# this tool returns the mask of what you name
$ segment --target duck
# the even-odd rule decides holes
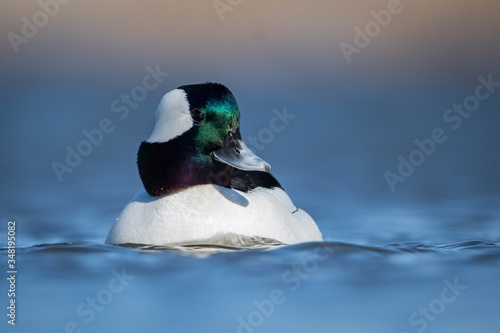
[[[240,111],[234,95],[224,84],[207,82],[181,86],[165,94],[158,105],[155,116],[156,121],[150,137],[141,143],[137,155],[137,167],[143,185],[125,207],[113,225],[106,239],[106,243],[115,245],[134,244],[157,245],[209,243],[213,239],[224,239],[223,235],[236,235],[269,239],[285,244],[322,241],[322,235],[317,225],[308,213],[294,205],[282,186],[270,172],[270,165],[251,151],[243,141],[240,131]]]

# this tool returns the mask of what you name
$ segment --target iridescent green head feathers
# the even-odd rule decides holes
[[[190,113],[196,133],[194,137],[197,149],[204,153],[208,153],[221,147],[225,137],[230,131],[235,133],[239,131],[240,113],[237,103],[233,95],[228,88],[221,84],[215,83],[205,83],[192,85],[182,86],[178,88],[184,90],[189,104]]]
[[[211,183],[226,186],[228,176],[230,181],[232,167],[249,171],[269,171],[270,167],[267,163],[252,153],[242,141],[239,129],[240,119],[240,113],[236,100],[228,88],[215,82],[182,86],[164,95],[156,112],[156,123],[152,134],[140,147],[138,155],[138,162],[139,172],[145,188],[150,195],[156,196],[195,185]]]

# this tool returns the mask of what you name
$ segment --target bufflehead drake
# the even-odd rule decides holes
[[[240,112],[233,94],[224,85],[216,83],[206,83],[178,87],[164,95],[156,111],[156,124],[150,137],[139,146],[137,163],[143,186],[123,210],[108,235],[106,244],[123,244],[127,243],[160,245],[201,242],[214,239],[224,234],[232,234],[273,239],[288,244],[322,240],[322,236],[313,219],[304,211],[295,207],[281,185],[269,172],[270,165],[254,154],[243,142],[239,130]]]

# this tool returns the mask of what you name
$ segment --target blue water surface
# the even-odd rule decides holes
[[[277,331],[308,332],[468,332],[473,331],[494,332],[500,323],[498,317],[500,244],[498,240],[498,216],[492,198],[475,202],[436,202],[423,209],[412,202],[408,207],[393,207],[339,199],[337,203],[317,202],[308,209],[316,219],[325,236],[325,242],[290,245],[269,244],[244,248],[235,246],[121,247],[104,245],[104,239],[121,203],[106,191],[95,191],[96,184],[91,180],[78,196],[79,202],[64,197],[43,201],[43,193],[33,194],[45,208],[26,209],[17,219],[17,328],[21,331],[56,332],[106,332],[113,330],[124,332],[273,332]],[[122,189],[115,177],[102,176],[102,185],[116,183],[112,192]],[[296,195],[295,201],[307,203],[306,195]],[[7,255],[5,246],[1,252],[5,259]],[[8,287],[3,280],[1,285],[4,290]],[[323,206],[317,212],[314,205]]]
[[[435,125],[423,124],[424,130],[407,135],[394,128],[392,141],[385,136],[395,126],[379,125],[386,132],[375,136],[378,116],[371,122],[358,120],[375,112],[384,115],[385,101],[369,105],[346,104],[332,105],[327,94],[315,101],[315,108],[305,108],[305,98],[290,87],[286,107],[301,120],[293,122],[258,154],[267,160],[296,205],[306,210],[316,220],[326,242],[283,246],[240,247],[134,248],[103,245],[107,232],[126,203],[141,185],[135,165],[136,149],[152,129],[155,105],[158,99],[153,98],[112,133],[60,183],[50,165],[55,160],[64,162],[66,145],[75,146],[82,138],[81,129],[93,127],[103,116],[114,117],[108,110],[68,122],[70,130],[39,120],[4,130],[20,138],[6,151],[8,158],[2,179],[2,224],[6,234],[8,220],[16,220],[17,259],[16,328],[11,328],[4,316],[1,329],[23,332],[324,332],[496,332],[499,326],[500,220],[497,166],[498,153],[492,141],[498,142],[498,131],[487,123],[498,121],[494,100],[461,132],[450,132],[450,140],[392,192],[384,179],[384,171],[398,168],[398,155],[412,152],[414,136],[423,137]],[[273,108],[282,108],[281,103],[254,104],[247,99],[253,89],[248,86],[240,101],[243,137],[256,133],[269,122]],[[26,107],[29,116],[57,121],[68,111],[67,106],[51,99],[40,108]],[[3,278],[0,286],[6,313],[8,283]],[[31,100],[18,100],[9,107],[22,109]],[[1,238],[3,262],[7,261],[6,237]],[[396,124],[413,130],[414,126],[390,117]],[[99,102],[87,102],[82,108],[90,110],[98,106]],[[21,124],[25,114],[9,115]],[[374,89],[373,94],[384,95],[385,89]],[[438,96],[429,95],[436,105],[440,103]],[[34,115],[36,110],[44,110],[43,117]],[[55,98],[47,87],[45,92]]]
[[[135,165],[136,149],[152,129],[156,98],[152,97],[140,110],[121,123],[107,110],[69,121],[70,130],[43,120],[58,121],[69,109],[47,87],[43,90],[52,97],[41,107],[26,106],[31,100],[18,100],[9,107],[22,109],[40,121],[4,129],[20,139],[7,149],[8,163],[2,181],[2,214],[4,231],[8,220],[17,222],[17,330],[44,332],[253,332],[495,332],[499,326],[500,220],[497,166],[498,152],[491,140],[498,140],[498,130],[488,124],[499,119],[493,111],[498,103],[492,99],[462,132],[450,132],[450,140],[392,192],[383,175],[386,170],[396,171],[399,155],[413,151],[415,137],[424,138],[433,126],[442,126],[439,119],[423,124],[420,132],[404,121],[389,117],[397,126],[378,124],[385,111],[386,101],[365,105],[355,100],[356,91],[352,92],[351,103],[330,104],[327,92],[314,100],[314,107],[306,107],[308,99],[290,87],[286,103],[287,111],[297,113],[297,118],[258,154],[268,161],[295,204],[309,212],[323,233],[326,242],[283,246],[211,248],[132,248],[103,245],[107,232],[123,207],[141,185]],[[104,116],[115,120],[117,128],[60,183],[50,165],[55,160],[64,162],[66,145],[76,146],[83,138],[80,130],[92,128]],[[252,87],[239,90],[243,135],[255,135],[268,124],[273,108],[283,108],[280,102],[256,104],[248,100]],[[104,102],[86,102],[73,117]],[[7,261],[6,238],[1,237],[2,261]],[[0,285],[6,306],[7,281],[3,279]],[[440,96],[430,95],[427,104],[440,104]],[[20,124],[26,115],[9,115]],[[383,95],[386,88],[374,89],[372,95]],[[412,134],[399,133],[398,126],[406,127]],[[10,326],[4,316],[2,330]],[[43,117],[34,115],[38,109],[45,112]],[[394,126],[393,139],[387,137]],[[460,287],[451,291],[449,284]]]

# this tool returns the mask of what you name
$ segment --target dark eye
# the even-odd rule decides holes
[[[194,122],[199,123],[203,121],[205,117],[205,115],[198,109],[194,109],[192,110],[191,111],[191,116]]]

